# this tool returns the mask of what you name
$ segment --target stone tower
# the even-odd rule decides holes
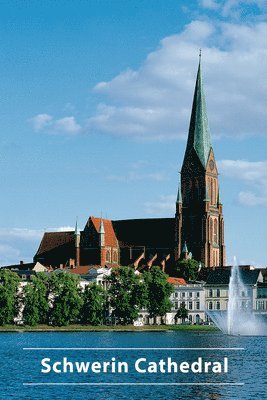
[[[202,262],[205,266],[210,267],[225,265],[224,222],[221,203],[219,194],[218,173],[209,130],[205,99],[202,82],[201,65],[201,59],[200,57],[197,75],[187,143],[184,159],[181,172],[181,183],[179,187],[176,205],[175,224],[175,259],[179,260],[181,256],[182,247],[185,242],[194,259]]]

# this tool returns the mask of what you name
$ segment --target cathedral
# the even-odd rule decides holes
[[[119,220],[114,221],[90,216],[83,230],[79,231],[76,223],[76,231],[56,232],[45,232],[33,261],[55,268],[60,267],[79,268],[80,272],[87,271],[89,266],[110,267],[122,265],[130,265],[139,270],[157,265],[167,272],[179,259],[191,257],[198,261],[205,267],[225,266],[224,223],[222,205],[219,192],[218,173],[209,130],[205,98],[203,89],[200,57],[197,75],[187,142],[181,173],[181,180],[179,184],[176,205],[176,212],[174,218],[162,218]]]

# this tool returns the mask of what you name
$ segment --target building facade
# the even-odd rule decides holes
[[[158,265],[168,273],[181,257],[183,247],[187,244],[188,251],[192,254],[192,257],[207,267],[225,265],[224,221],[219,192],[218,172],[213,149],[211,143],[201,71],[201,62],[199,62],[189,129],[187,144],[181,172],[181,178],[176,205],[176,213],[174,218],[135,219],[115,221],[90,216],[83,230],[79,231],[76,224],[75,232],[46,232],[34,257],[34,261],[38,261],[44,265],[53,267],[68,266],[75,268],[81,265],[96,265],[100,267],[111,267],[117,265],[132,265],[136,269],[141,270],[145,268],[149,269],[153,265]]]
[[[176,206],[175,225],[176,236],[175,239],[175,257],[177,261],[181,255],[182,244],[186,242],[189,250],[195,259],[202,262],[206,267],[225,265],[224,222],[222,207],[219,194],[218,172],[214,152],[212,147],[207,114],[205,98],[203,88],[201,70],[201,61],[199,64],[196,83],[187,144],[184,159],[181,171],[181,182],[179,187]]]

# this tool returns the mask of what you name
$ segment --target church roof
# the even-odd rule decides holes
[[[75,257],[75,231],[68,231],[64,232],[45,232],[40,244],[36,254],[35,253],[34,260],[39,261],[45,265],[53,265],[64,264],[71,258]]]
[[[66,231],[62,232],[45,232],[36,255],[39,255],[55,249],[60,247],[65,244],[74,242],[74,232],[72,231]]]
[[[151,247],[159,249],[163,248],[168,249],[172,248],[174,244],[174,218],[153,218],[151,219],[139,219],[123,220],[113,221],[113,226],[116,233],[117,238],[121,245],[129,246],[144,246]]]
[[[113,228],[112,221],[106,219],[98,218],[91,216],[91,220],[97,232],[100,233],[102,227],[103,230],[104,228],[105,240],[105,246],[108,246],[117,247],[118,243],[117,244],[117,239]]]
[[[201,68],[201,62],[199,62],[193,102],[189,130],[187,145],[185,155],[185,159],[193,148],[198,156],[204,168],[206,168],[207,163],[209,155],[211,148],[211,141],[207,114],[205,97],[203,88]]]

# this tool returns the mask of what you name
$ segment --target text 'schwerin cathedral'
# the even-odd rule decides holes
[[[181,180],[178,189],[175,218],[167,218],[119,220],[115,221],[90,216],[82,232],[78,231],[76,223],[76,231],[60,232],[45,232],[34,260],[47,266],[58,267],[68,266],[82,270],[92,266],[111,267],[119,265],[131,265],[140,270],[157,264],[167,271],[175,262],[191,253],[193,258],[197,260],[207,267],[225,266],[224,221],[219,192],[218,173],[209,130],[205,99],[202,82],[201,63],[199,62],[186,149],[181,171]]]

